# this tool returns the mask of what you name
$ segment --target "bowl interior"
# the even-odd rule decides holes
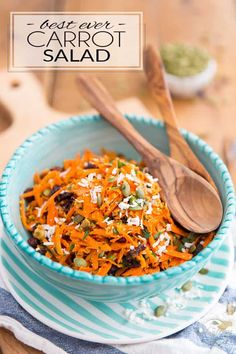
[[[19,196],[25,189],[33,184],[33,174],[46,168],[61,165],[64,159],[71,159],[78,153],[88,148],[98,153],[102,147],[125,154],[129,158],[140,159],[139,155],[125,139],[112,127],[105,121],[98,116],[90,116],[88,117],[73,117],[72,119],[60,122],[43,129],[35,134],[25,142],[23,146],[15,152],[16,162],[13,163],[14,167],[11,171],[11,175],[9,181],[7,196],[7,204],[9,207],[10,218],[21,235],[26,240],[28,236],[22,225],[19,213]],[[228,191],[227,190],[223,176],[224,172],[220,171],[218,163],[222,164],[221,160],[211,150],[207,145],[194,135],[184,132],[184,135],[193,150],[206,167],[213,178],[220,192],[224,208],[225,209]],[[155,146],[165,153],[169,152],[167,136],[162,123],[156,120],[128,116],[132,123],[139,132]],[[8,168],[11,168],[11,162]]]

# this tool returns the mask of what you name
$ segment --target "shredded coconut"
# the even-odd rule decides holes
[[[117,181],[117,185],[119,185],[121,183],[125,176],[123,173],[120,173],[118,176]]]
[[[129,203],[129,201],[131,197],[132,196],[129,196],[125,198],[124,197],[123,202],[127,203],[128,201]]]
[[[90,183],[92,181],[95,176],[96,178],[96,173],[90,173],[87,177],[87,179]]]
[[[130,217],[128,218],[127,223],[129,225],[139,226],[140,224],[140,219],[138,216],[134,218]]]
[[[85,188],[89,187],[89,182],[86,178],[82,178],[80,182],[77,184],[81,186],[81,187],[85,187]]]
[[[53,246],[54,244],[54,242],[43,242],[43,245],[48,246]]]
[[[111,218],[107,217],[108,218],[104,219],[104,222],[108,225],[112,224],[113,222],[114,221],[109,219]]]
[[[184,244],[185,248],[190,248],[193,244],[194,246],[194,242],[190,243],[189,242],[185,242]]]
[[[150,183],[157,182],[158,182],[158,178],[154,178],[153,176],[148,173],[145,173],[146,178],[147,178]]]
[[[149,215],[152,213],[153,207],[152,209],[152,205],[149,201],[148,206],[148,208],[146,212],[146,214],[150,214]]]
[[[121,210],[125,210],[129,209],[130,205],[130,204],[124,202],[120,202],[118,205]]]
[[[60,218],[54,217],[54,221],[58,224],[61,224],[65,222],[66,220],[66,218]]]
[[[44,208],[46,202],[45,201],[39,209],[39,207],[35,207],[35,208],[37,211],[37,217],[41,217],[41,213],[43,208]]]
[[[68,173],[70,172],[71,168],[68,168],[68,169],[60,173],[60,177],[65,177],[67,174]]]
[[[130,174],[126,174],[125,177],[129,180],[133,182],[141,183],[140,182],[140,181],[137,177],[134,171],[134,174],[132,174],[132,170]]]
[[[42,226],[45,232],[45,236],[50,242],[51,240],[51,239],[53,235],[55,232],[56,226],[51,226],[47,224],[42,224]]]
[[[91,202],[95,204],[97,203],[97,194],[95,190],[93,189],[90,190]]]

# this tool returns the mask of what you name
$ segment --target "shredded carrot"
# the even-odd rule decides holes
[[[185,260],[186,260],[186,261],[191,259],[192,257],[192,255],[188,253],[179,252],[174,250],[168,250],[167,248],[166,253],[167,255],[178,258]]]
[[[203,243],[203,247],[205,248],[212,240],[214,236],[214,232],[210,232],[206,237]]]
[[[25,203],[23,199],[21,199],[20,202],[20,213],[22,222],[24,227],[28,230],[30,230],[31,229],[29,225],[27,223],[27,219],[25,213]]]
[[[58,213],[57,210],[53,201],[53,199],[49,199],[51,200],[48,203],[48,207],[47,220],[47,224],[49,225],[53,225],[55,222],[55,216],[56,218]]]
[[[48,169],[34,175],[34,186],[22,193],[20,200],[20,213],[23,226],[32,233],[32,236],[38,239],[36,246],[36,251],[44,251],[45,256],[63,265],[82,271],[103,276],[109,275],[116,276],[138,276],[157,272],[179,265],[193,257],[198,243],[206,247],[213,238],[215,233],[210,233],[206,235],[194,235],[176,224],[172,218],[167,205],[161,198],[160,194],[161,190],[158,182],[135,161],[128,161],[112,152],[105,151],[102,156],[96,155],[88,149],[82,156],[78,156],[74,159],[64,161],[63,167]]]

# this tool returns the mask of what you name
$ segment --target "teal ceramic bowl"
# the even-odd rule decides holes
[[[137,277],[129,277],[95,276],[85,272],[76,271],[52,261],[38,253],[26,243],[28,236],[22,225],[19,213],[19,196],[28,186],[32,185],[32,177],[35,171],[39,171],[45,168],[61,164],[64,159],[72,158],[80,151],[89,148],[97,152],[103,147],[125,154],[129,158],[139,159],[138,154],[124,138],[111,126],[99,116],[78,116],[49,126],[37,132],[29,138],[18,148],[5,169],[2,178],[0,189],[1,214],[6,234],[8,235],[8,240],[18,251],[27,262],[41,277],[46,278],[59,288],[63,288],[81,297],[91,300],[103,302],[121,302],[155,296],[175,287],[179,287],[197,273],[208,261],[222,243],[235,213],[234,189],[228,172],[222,161],[212,150],[209,146],[193,134],[183,131],[183,135],[193,150],[208,170],[219,189],[224,208],[224,216],[220,227],[214,239],[206,248],[190,261],[178,266],[159,273]],[[132,116],[126,116],[140,133],[159,149],[168,154],[168,142],[164,126],[161,122],[155,119]]]

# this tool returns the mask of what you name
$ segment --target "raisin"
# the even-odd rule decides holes
[[[60,186],[56,185],[54,185],[49,194],[49,198],[51,196],[61,188]]]
[[[55,202],[57,203],[61,203],[59,202],[65,201],[74,200],[75,198],[73,193],[69,192],[63,192],[65,193],[61,193],[55,197]]]
[[[63,209],[67,214],[71,207],[71,206],[75,199],[75,194],[70,192],[63,192],[55,197],[55,202],[59,204]]]
[[[45,255],[47,251],[47,247],[45,246],[40,246],[40,248],[38,252],[42,255]]]
[[[129,267],[134,268],[140,267],[140,265],[141,265],[139,260],[132,256],[133,255],[129,252],[127,255],[123,256],[122,260],[125,267]]]
[[[33,201],[34,200],[34,196],[30,196],[28,197],[23,198],[26,200],[24,201],[27,201],[29,203]],[[32,186],[31,188],[28,188],[24,190],[24,193],[27,193],[33,191],[33,190]]]
[[[127,216],[123,216],[121,219],[122,223],[126,224],[128,219]]]
[[[134,256],[135,255],[139,255],[139,253],[143,251],[146,247],[144,244],[139,244],[138,247],[137,247],[132,251],[129,252]]]
[[[113,264],[110,269],[108,273],[108,275],[115,276],[116,271],[119,269],[116,265]]]
[[[50,171],[57,171],[62,172],[64,169],[62,167],[58,166],[55,166],[51,168],[50,167]]]
[[[94,169],[98,168],[95,164],[88,162],[84,167],[84,169]]]
[[[69,242],[70,240],[70,236],[66,234],[63,234],[62,237],[65,241]]]
[[[65,212],[66,212],[67,214],[70,209],[73,202],[73,200],[68,200],[61,205]]]
[[[203,250],[203,246],[199,243],[196,247],[196,249],[194,253],[193,252],[193,256],[195,256],[200,252]]]
[[[126,238],[125,237],[121,237],[119,240],[116,241],[119,243],[125,243],[126,242]]]
[[[39,243],[37,239],[31,236],[27,241],[29,245],[35,249],[38,245]]]

